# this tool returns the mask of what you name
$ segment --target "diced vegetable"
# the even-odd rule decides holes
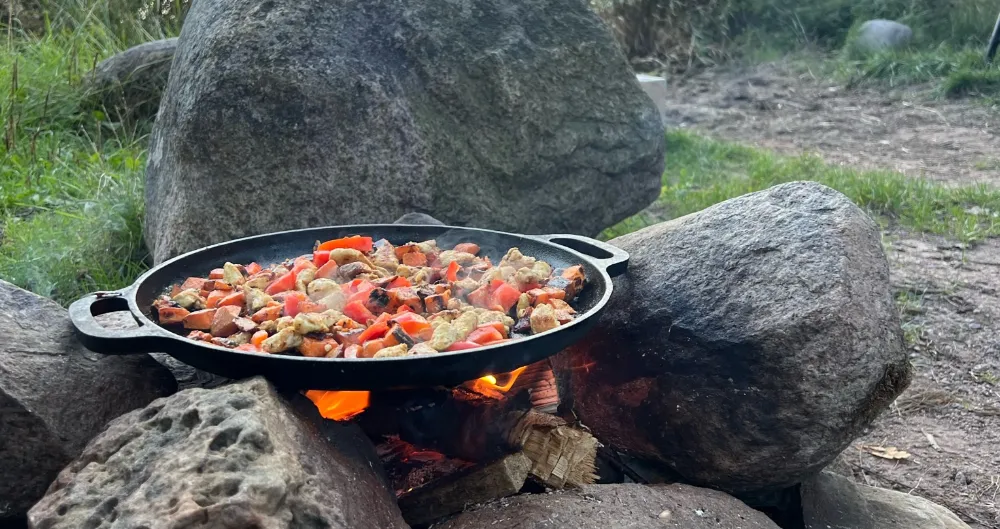
[[[487,308],[491,307],[493,303],[488,285],[483,285],[466,296],[469,303],[476,307]]]
[[[304,356],[309,357],[326,357],[338,349],[339,345],[332,337],[319,339],[306,336],[298,347],[299,352]]]
[[[407,287],[412,287],[412,284],[407,278],[399,276],[395,276],[393,279],[386,287],[388,289]]]
[[[259,348],[263,342],[263,341],[267,339],[269,335],[266,331],[256,331],[251,338],[251,344]]]
[[[374,319],[376,317],[359,301],[354,301],[345,305],[343,313],[348,317],[359,323],[365,324],[370,320]]]
[[[493,304],[499,305],[503,310],[505,312],[509,312],[512,307],[516,304],[521,293],[517,288],[507,283],[503,283],[493,290],[492,297]]]
[[[292,272],[297,274],[302,271],[309,268],[318,268],[313,263],[312,259],[304,257],[299,257],[294,260],[293,265]]]
[[[458,272],[461,268],[457,261],[452,261],[449,265],[446,272],[446,277],[448,281],[458,281]]]
[[[344,248],[353,249],[367,253],[372,251],[373,247],[373,241],[372,237],[354,236],[326,241],[317,246],[316,251],[327,251],[339,248]]]
[[[265,307],[257,311],[251,316],[251,320],[257,323],[262,323],[266,321],[272,321],[277,319],[280,317],[283,310],[283,305],[279,304],[278,305]]]
[[[361,346],[356,344],[353,344],[345,346],[344,351],[343,358],[358,358],[362,350]]]
[[[478,254],[480,250],[479,244],[471,243],[461,243],[454,246],[454,251],[459,252],[468,253],[474,255]]]
[[[203,289],[205,284],[208,280],[203,278],[193,277],[189,277],[180,285],[179,290],[182,291],[190,289],[201,290]]]
[[[403,253],[401,260],[404,265],[412,267],[422,267],[427,266],[428,263],[426,254],[414,251],[416,252]]]
[[[217,307],[230,306],[243,306],[245,302],[245,296],[244,292],[235,292],[229,294],[222,299],[218,302]]]
[[[212,290],[209,294],[206,299],[206,308],[216,308],[218,305],[229,293],[228,291],[216,290]]]
[[[318,267],[322,267],[323,266],[330,261],[330,250],[318,250],[313,252],[313,264]]]
[[[210,328],[210,333],[216,337],[227,337],[235,333],[239,330],[235,322],[240,313],[240,307],[230,305],[216,309]]]
[[[173,324],[178,324],[183,323],[184,319],[191,313],[188,310],[180,307],[159,307],[157,313],[159,323],[164,325]]]
[[[209,279],[222,279],[224,276],[224,269],[222,268],[216,268],[211,271],[209,275]]]
[[[495,327],[488,325],[486,326],[481,326],[471,332],[465,340],[479,344],[484,344],[491,341],[502,340],[504,337]]]
[[[482,346],[477,343],[469,341],[457,341],[444,350],[448,352],[472,349],[477,348]]]
[[[383,339],[376,339],[365,342],[362,347],[362,351],[359,357],[368,358],[373,358],[375,354],[386,346]]]
[[[212,308],[193,312],[186,316],[183,320],[184,328],[205,331],[211,329],[211,325],[217,309]]]
[[[265,292],[270,295],[273,295],[282,292],[294,289],[295,288],[296,274],[294,271],[290,271],[274,280],[274,281],[265,288]]]
[[[378,322],[370,326],[360,335],[359,340],[363,343],[373,339],[384,337],[390,330],[389,326],[384,322]]]
[[[321,279],[334,279],[337,273],[338,266],[336,262],[329,260],[329,252],[327,252],[327,262],[322,265],[317,271],[314,278]]]
[[[252,262],[246,266],[247,275],[252,276],[262,271],[262,266],[255,262]]]

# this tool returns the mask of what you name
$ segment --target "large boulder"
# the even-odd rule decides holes
[[[969,529],[968,525],[949,510],[918,496],[900,492],[857,484],[848,478],[828,472],[822,473],[802,484],[801,494],[804,529]]]
[[[109,118],[119,120],[151,121],[156,115],[164,88],[168,81],[171,64],[177,45],[177,38],[170,38],[145,43],[135,46],[101,61],[86,77],[87,87],[92,93],[91,102],[95,103],[111,114]]]
[[[625,452],[662,462],[689,482],[742,494],[772,491],[798,483],[830,462],[908,386],[911,373],[889,284],[889,271],[876,224],[842,194],[817,183],[795,182],[729,200],[692,215],[650,227],[610,241],[631,254],[628,273],[614,280],[614,294],[594,330],[576,345],[553,358],[563,397],[602,442]]]
[[[779,529],[776,525],[763,514],[752,509],[738,500],[722,492],[677,484],[650,487],[636,484],[617,484],[613,485],[588,485],[577,491],[567,491],[551,494],[528,494],[501,500],[475,508],[435,527],[435,529],[477,529],[491,527],[515,527],[519,529],[544,529],[553,528],[596,529],[614,528],[629,529],[657,529],[672,528],[695,529]]]
[[[864,53],[871,53],[889,50],[898,50],[908,47],[913,37],[913,30],[905,24],[889,20],[876,19],[867,21],[860,26],[849,44],[853,46],[856,51]]]
[[[61,469],[81,452],[88,441],[102,430],[110,420],[176,391],[176,384],[169,372],[147,355],[105,356],[86,351],[77,340],[66,311],[56,303],[0,280],[0,379],[0,526],[5,519],[20,517],[40,498]]]
[[[157,263],[186,250],[245,235],[321,225],[388,222],[409,211],[423,211],[447,223],[525,232],[567,232],[593,234],[649,205],[659,193],[665,146],[662,123],[604,23],[580,0],[461,0],[454,2],[390,0],[373,5],[363,0],[277,2],[224,0],[194,3],[187,15],[150,145],[146,189],[146,239]]]
[[[198,388],[185,390],[118,419],[88,445],[82,455],[63,470],[44,498],[28,512],[32,529],[77,529],[83,527],[161,527],[210,529],[239,528],[282,529],[287,527],[341,529],[405,529],[394,495],[386,487],[374,447],[355,425],[321,421],[314,406],[298,394],[291,403],[278,395],[261,377],[208,390]]]

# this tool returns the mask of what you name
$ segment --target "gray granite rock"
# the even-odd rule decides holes
[[[81,452],[88,441],[102,430],[110,420],[176,391],[176,384],[169,372],[147,355],[105,356],[87,351],[77,340],[65,309],[50,300],[0,281],[0,396],[0,521],[21,516],[40,498],[61,469]]]
[[[822,473],[802,484],[801,495],[805,529],[969,529],[968,525],[949,510],[926,499],[910,494],[858,484],[848,478],[828,472]]]
[[[282,529],[287,528],[368,529],[402,529],[406,528],[392,493],[387,488],[374,448],[356,425],[321,421],[314,406],[299,394],[291,401],[285,400],[261,377],[210,389],[190,389],[156,401],[111,423],[59,476],[44,498],[29,511],[29,525],[34,529],[78,529],[82,527],[173,528],[223,529],[236,528]]]
[[[722,492],[679,484],[651,486],[632,484],[587,485],[578,491],[565,491],[548,494],[526,494],[475,507],[442,524],[434,525],[434,529],[476,529],[492,527],[527,529],[571,528],[576,529],[668,529],[779,529],[776,525],[763,514],[752,509],[738,500]]]
[[[614,281],[614,294],[595,328],[585,339],[553,358],[564,400],[603,443],[625,452],[665,463],[689,482],[740,494],[775,490],[794,485],[825,467],[906,388],[912,376],[889,283],[889,270],[876,223],[842,194],[816,183],[798,181],[730,200],[682,218],[658,224],[610,241],[631,254],[628,272]]]
[[[410,211],[423,211],[447,223],[530,233],[596,233],[652,203],[659,194],[665,143],[657,108],[644,93],[606,25],[580,0],[459,0],[451,3],[393,0],[373,5],[362,0],[278,2],[251,0],[195,2],[187,15],[150,145],[146,187],[146,239],[157,263],[187,250],[246,235],[324,225],[388,222]]]

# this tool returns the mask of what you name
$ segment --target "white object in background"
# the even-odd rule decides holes
[[[665,78],[643,74],[637,74],[636,76],[641,86],[646,93],[655,104],[660,114],[661,120],[665,121],[667,90],[667,84]]]

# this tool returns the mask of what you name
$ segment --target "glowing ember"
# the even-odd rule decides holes
[[[364,411],[369,405],[370,391],[333,391],[311,390],[306,392],[306,396],[316,405],[322,417],[334,420],[347,420]]]

